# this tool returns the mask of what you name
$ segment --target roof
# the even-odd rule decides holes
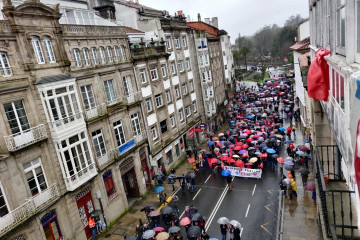
[[[312,56],[311,55],[310,52],[308,52],[302,55],[298,58],[300,67],[304,67],[309,66],[308,63],[309,62],[308,57]]]
[[[140,30],[129,27],[124,27],[125,32],[126,34],[133,33],[144,33],[146,32],[140,31]]]
[[[215,27],[211,25],[201,21],[197,21],[199,22],[187,22],[187,26],[194,29],[198,30],[202,30],[206,31],[206,33],[214,36],[217,37],[219,36],[218,31],[219,31],[218,28]]]
[[[35,83],[36,85],[40,84],[44,84],[49,83],[61,81],[75,78],[73,76],[69,76],[61,74],[57,75],[55,75],[43,77],[38,81]]]
[[[143,8],[149,10],[155,10],[159,11],[159,10],[145,6],[140,4],[133,1],[121,0],[115,0],[114,2],[127,6],[133,8],[139,9]]]
[[[309,49],[310,47],[310,37],[308,37],[306,38],[301,41],[296,43],[290,47],[290,49],[296,51]]]

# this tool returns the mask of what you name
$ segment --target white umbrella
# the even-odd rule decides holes
[[[230,223],[232,225],[240,229],[241,229],[241,225],[238,221],[234,220],[231,220]]]
[[[220,217],[217,221],[218,224],[228,224],[229,223],[229,219],[225,217]]]
[[[155,231],[153,230],[146,230],[143,235],[143,239],[148,239],[152,238],[155,234]]]
[[[286,157],[285,161],[293,161],[295,160],[291,157]]]

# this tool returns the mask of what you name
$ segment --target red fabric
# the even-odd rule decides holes
[[[330,54],[330,51],[322,49],[319,49],[315,54],[315,56],[310,66],[307,79],[308,93],[310,98],[326,101],[328,100],[329,91],[330,87],[329,80],[329,67],[324,57]]]

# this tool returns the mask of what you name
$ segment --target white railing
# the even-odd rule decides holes
[[[89,180],[97,174],[96,168],[94,163],[93,163],[88,166],[80,171],[69,177],[67,177],[64,179],[68,191],[72,191],[74,190]]]
[[[79,123],[84,121],[83,114],[84,113],[80,112],[74,115],[64,118],[54,121],[56,122],[51,122],[49,123],[50,127],[53,131],[60,131],[65,129],[71,124]]]
[[[4,136],[4,138],[8,151],[16,151],[32,144],[47,138],[47,132],[45,126],[46,125],[41,124],[37,126],[29,129],[23,132],[21,132],[8,136]]]
[[[127,99],[123,96],[118,98],[117,98],[113,100],[107,102],[108,107],[109,106],[119,103],[126,103]]]
[[[13,75],[11,67],[6,67],[8,68],[2,67],[0,69],[0,75],[4,77],[12,76]]]
[[[142,94],[139,90],[139,92],[133,93],[128,96],[127,97],[127,103],[130,104],[137,102],[142,100]]]
[[[107,113],[106,104],[103,104],[96,106],[93,108],[89,109],[85,111],[85,116],[87,120],[91,119],[98,116],[101,116]]]
[[[38,212],[51,204],[60,197],[55,183],[53,185],[43,191],[35,196],[31,198],[26,200],[26,202],[13,210],[6,215],[0,218],[0,238],[9,231],[15,228],[31,217]]]

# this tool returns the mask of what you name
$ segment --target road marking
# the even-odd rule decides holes
[[[243,228],[241,228],[240,237],[241,237],[243,230]]]
[[[252,197],[254,195],[256,187],[256,185],[255,183],[254,188],[252,193]]]
[[[173,196],[182,188],[180,187],[171,195]]]
[[[228,190],[228,185],[226,185],[223,192],[218,201],[209,217],[209,218],[205,225],[205,231],[207,231],[210,225],[218,210]]]
[[[245,218],[247,217],[249,211],[250,205],[249,203],[246,213]]]
[[[186,211],[183,211],[179,218],[180,219],[181,219],[185,212]]]
[[[208,183],[207,182],[211,176],[211,174],[210,174],[204,183]]]
[[[200,188],[193,198],[192,200],[194,200],[201,190],[201,188]]]

